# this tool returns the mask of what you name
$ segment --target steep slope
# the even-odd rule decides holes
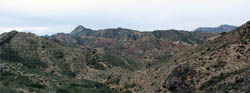
[[[174,72],[170,74],[170,75],[163,85],[167,88],[173,91],[182,91],[186,88],[187,91],[195,91],[218,92],[247,92],[249,88],[250,84],[247,84],[249,76],[243,74],[249,73],[250,59],[249,60],[250,48],[249,42],[250,36],[250,21],[233,31],[224,34],[220,37],[208,43],[191,50],[180,56],[186,56],[186,58],[182,57],[183,59],[178,58],[177,63],[181,63],[183,64],[174,69]],[[182,80],[176,84],[172,81],[174,81],[180,79]],[[182,74],[183,78],[179,78],[177,74]],[[178,83],[182,86],[178,86]]]
[[[17,91],[30,92],[42,92],[55,91],[60,93],[85,92],[108,92],[106,93],[115,92],[105,83],[110,76],[122,73],[125,73],[130,71],[136,69],[135,62],[131,64],[119,57],[115,55],[111,54],[106,54],[98,53],[95,49],[83,48],[73,48],[65,46],[61,44],[57,40],[40,37],[30,33],[23,33],[14,31],[0,35],[0,91],[13,92]],[[108,80],[111,82],[113,80]]]
[[[185,51],[178,54],[171,58],[171,60],[160,66],[153,68],[145,70],[128,75],[121,80],[123,84],[130,85],[136,85],[127,89],[137,92],[180,92],[184,93],[195,92],[199,93],[200,92],[210,93],[219,92],[225,93],[229,92],[234,93],[241,93],[243,92],[248,93],[250,86],[249,82],[250,62],[249,55],[250,57],[250,22],[247,23],[230,32],[224,33],[221,36],[214,40],[191,49]]]
[[[237,27],[236,26],[228,25],[224,24],[226,25],[221,25],[217,27],[200,27],[194,30],[194,31],[199,32],[228,32],[233,30]]]

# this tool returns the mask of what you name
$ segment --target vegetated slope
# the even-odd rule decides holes
[[[224,33],[223,32],[221,36],[214,40],[191,49],[185,51],[176,55],[168,62],[159,67],[152,69],[148,69],[141,72],[136,72],[133,74],[126,76],[130,78],[124,78],[120,81],[124,81],[123,83],[130,85],[138,85],[127,89],[137,92],[179,92],[183,93],[196,92],[207,92],[212,93],[217,92],[228,93],[226,92],[236,93],[240,93],[244,92],[246,93],[250,92],[249,76],[250,70],[250,34],[250,22],[247,23],[230,32]]]
[[[14,31],[0,35],[0,90],[7,92],[16,92],[20,91],[27,92],[42,92],[55,91],[60,93],[93,92],[101,93],[105,93],[116,92],[108,86],[106,82],[109,77],[116,74],[125,73],[128,71],[133,70],[137,68],[136,62],[130,63],[122,58],[118,57],[113,54],[108,54],[98,53],[95,49],[83,48],[72,48],[65,46],[61,44],[56,40],[43,38],[30,33],[23,33]],[[109,80],[110,82],[113,80]]]
[[[173,30],[159,30],[151,32],[141,32],[134,30],[127,29],[121,28],[113,29],[93,30],[86,28],[83,27],[83,26],[79,26],[69,34],[60,33],[55,35],[52,35],[50,38],[56,39],[62,42],[68,46],[75,47],[86,47],[91,48],[102,49],[106,52],[108,52],[112,54],[116,54],[123,57],[129,57],[129,58],[134,60],[135,61],[139,61],[143,63],[147,62],[147,63],[151,64],[152,63],[163,62],[163,60],[167,60],[177,52],[205,42],[208,38],[219,35],[219,33],[213,32],[193,32]]]
[[[127,89],[135,86],[138,87],[139,85],[124,83],[125,78],[130,78],[129,75],[133,75],[134,72],[145,71],[146,67],[149,68],[151,63],[163,62],[167,62],[175,53],[201,43],[205,42],[207,38],[218,35],[218,33],[196,32],[178,31],[174,30],[164,31],[144,32],[140,32],[132,30],[119,28],[117,29],[108,29],[96,31],[79,26],[71,34],[59,34],[49,37],[40,37],[30,33],[22,33],[14,31],[0,35],[0,90],[4,90],[12,92],[16,91],[31,92],[46,92],[50,91],[65,92],[112,92],[116,91],[123,92],[128,92]]]
[[[224,24],[226,25],[221,25],[217,27],[200,27],[194,30],[194,31],[199,32],[228,32],[233,30],[237,27],[236,26],[228,25]]]

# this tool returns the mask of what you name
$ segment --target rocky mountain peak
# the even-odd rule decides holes
[[[83,27],[85,26],[80,25],[78,26],[70,33],[74,35],[75,34],[81,33],[84,32],[89,32],[93,30]]]
[[[76,27],[75,30],[76,31],[84,31],[86,28],[81,25],[80,25]]]

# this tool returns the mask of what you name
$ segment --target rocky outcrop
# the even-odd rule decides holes
[[[4,45],[3,44],[8,42],[19,32],[15,31],[11,31],[10,33],[2,35],[0,38],[0,45]]]
[[[165,88],[172,92],[185,93],[189,93],[195,89],[193,86],[194,84],[193,85],[193,80],[194,76],[198,73],[193,69],[191,68],[186,65],[182,65],[184,66],[179,66],[174,69],[172,73],[171,73],[165,81],[163,85],[163,88]]]

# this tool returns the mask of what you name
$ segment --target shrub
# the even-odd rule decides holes
[[[226,32],[222,32],[221,35],[222,36],[226,35]]]
[[[60,59],[64,57],[64,53],[60,51],[55,51],[54,53],[53,51],[53,56],[56,58]]]

